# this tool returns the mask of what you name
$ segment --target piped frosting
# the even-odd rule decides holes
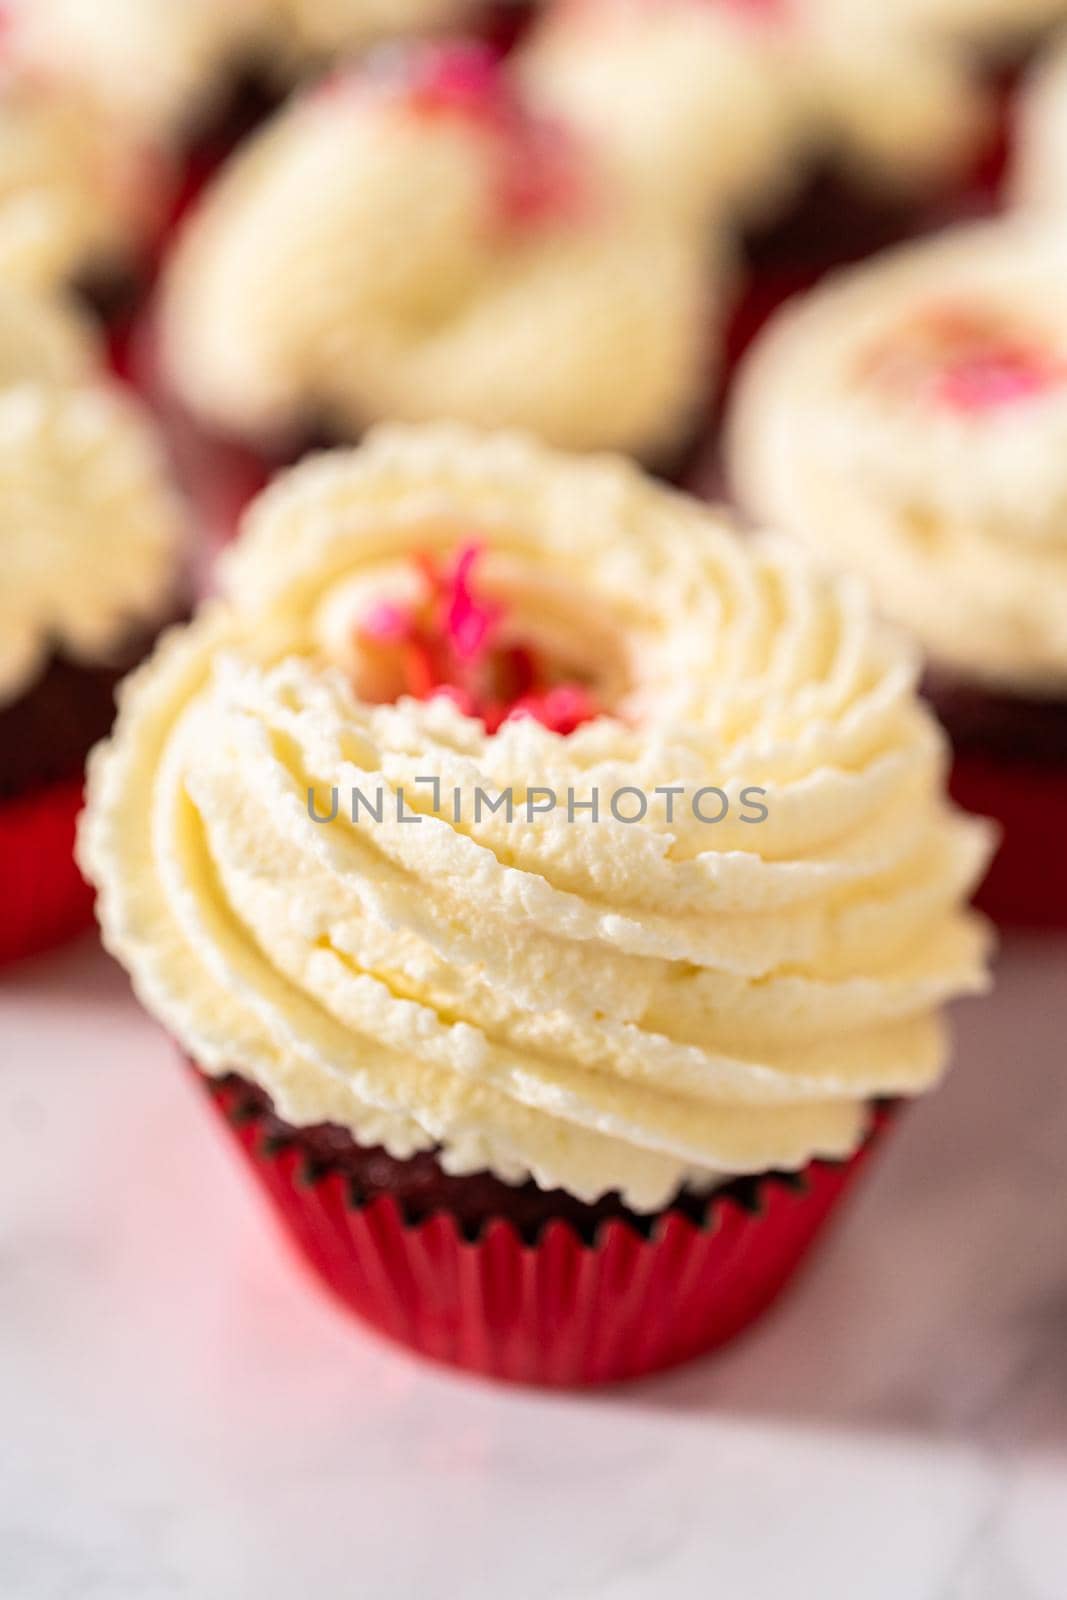
[[[180,513],[168,483],[160,441],[142,409],[116,385],[101,376],[94,360],[94,340],[73,313],[6,288],[0,291],[0,657],[0,705],[15,699],[31,686],[52,652],[95,663],[107,662],[127,644],[131,631],[166,618],[180,580]]]
[[[163,365],[177,393],[199,414],[230,431],[266,438],[320,423],[345,436],[384,416],[417,421],[444,416],[479,424],[517,425],[573,448],[613,447],[653,458],[683,443],[710,377],[711,296],[706,244],[616,195],[577,137],[529,111],[500,64],[477,47],[462,46],[394,55],[361,72],[344,72],[297,101],[237,156],[206,197],[177,247],[163,297]]]
[[[331,1120],[398,1156],[437,1147],[446,1168],[563,1186],[585,1200],[616,1189],[637,1209],[659,1208],[683,1184],[850,1154],[863,1138],[873,1097],[930,1089],[946,1063],[942,1001],[984,986],[985,932],[961,907],[989,857],[988,831],[946,803],[944,738],[915,696],[916,658],[904,642],[875,623],[855,586],[822,580],[788,546],[740,539],[720,514],[656,486],[623,461],[562,458],[522,438],[439,427],[377,430],[360,449],[305,462],[258,501],[225,565],[222,593],[127,683],[115,736],[94,755],[79,857],[97,886],[105,941],[131,971],[140,997],[206,1071],[248,1074],[296,1125]],[[520,642],[596,705],[567,735],[531,715],[507,716],[494,730],[444,694],[380,701],[381,619],[400,617],[399,638],[425,595],[427,562],[467,595],[454,625],[476,652]],[[549,787],[562,798],[557,810],[524,816],[530,793]],[[518,811],[474,808],[475,790],[513,796]],[[764,820],[744,821],[748,785],[763,794]],[[733,802],[719,823],[709,799],[715,785]]]

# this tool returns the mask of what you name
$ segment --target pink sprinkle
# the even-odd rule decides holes
[[[564,683],[542,692],[536,692],[526,695],[513,706],[505,720],[522,717],[532,717],[552,732],[567,736],[584,723],[598,716],[598,710],[591,694],[583,685]]]
[[[484,552],[478,543],[463,547],[449,565],[426,553],[413,559],[425,585],[422,599],[412,606],[381,600],[359,623],[360,634],[369,641],[395,649],[400,692],[421,699],[445,697],[464,715],[481,719],[490,735],[512,716],[530,716],[562,736],[600,714],[590,691],[580,684],[564,683],[543,689],[541,668],[535,650],[521,643],[498,644],[494,637],[505,607],[478,595],[473,577]]]
[[[404,642],[411,637],[415,625],[409,610],[393,602],[382,601],[372,608],[360,622],[359,630],[367,639],[384,644]]]
[[[412,88],[418,109],[430,112],[455,111],[495,120],[507,111],[507,94],[499,56],[486,46],[469,42],[440,47],[425,53],[414,76]]]
[[[951,363],[937,379],[935,391],[939,401],[961,412],[975,414],[1039,398],[1064,381],[1065,373],[1063,367],[1046,360],[1039,353],[1006,346],[999,350],[992,349],[962,356]]]
[[[478,545],[468,545],[459,554],[450,586],[445,626],[447,635],[460,661],[466,664],[476,661],[484,655],[489,646],[492,634],[503,614],[503,608],[476,595],[471,583],[472,572],[482,553]]]

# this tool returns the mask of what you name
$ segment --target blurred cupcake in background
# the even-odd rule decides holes
[[[883,0],[884,4],[898,14],[899,23],[927,48],[948,44],[962,52],[988,88],[996,109],[996,130],[977,178],[975,200],[988,202],[971,206],[970,215],[980,215],[1001,198],[1016,148],[1024,70],[1031,66],[1037,72],[1054,30],[1067,22],[1067,0]],[[827,0],[845,12],[851,0]]]
[[[526,438],[441,426],[376,430],[362,448],[308,460],[266,492],[224,563],[222,591],[127,684],[115,737],[94,754],[79,855],[97,886],[103,935],[148,1005],[199,1067],[289,1230],[332,1289],[378,1328],[435,1357],[493,1375],[555,1384],[629,1377],[695,1355],[731,1336],[771,1301],[819,1233],[885,1118],[885,1099],[920,1095],[939,1081],[946,1062],[945,1000],[986,987],[987,931],[964,904],[989,855],[989,829],[946,802],[944,736],[916,696],[917,652],[872,617],[858,584],[820,578],[796,546],[740,538],[723,515],[652,482],[625,460],[564,458]]]
[[[0,281],[42,291],[76,286],[105,313],[124,305],[161,225],[167,198],[168,169],[155,150],[131,137],[127,128],[96,102],[52,76],[25,67],[8,53],[0,63]]]
[[[495,56],[478,45],[454,45],[389,52],[361,71],[344,72],[298,98],[232,160],[192,213],[165,274],[158,320],[163,383],[203,425],[285,456],[310,439],[352,440],[375,420],[451,418],[484,425],[515,425],[577,450],[616,449],[666,467],[681,457],[697,432],[712,393],[722,310],[716,263],[706,241],[617,190],[580,138],[567,127],[532,114]]]
[[[223,153],[275,106],[295,81],[391,41],[456,33],[462,29],[495,33],[493,0],[8,0],[5,47],[33,70],[89,96],[132,130],[164,145],[195,154],[198,167]],[[501,0],[506,15],[527,9]]]
[[[811,152],[819,165],[840,172],[856,189],[911,209],[915,219],[924,205],[943,200],[970,177],[990,135],[990,103],[964,58],[951,48],[937,49],[911,36],[899,22],[895,7],[855,6],[850,0],[843,15],[839,0],[796,0],[794,11],[782,0],[785,21],[778,42]]]
[[[1060,213],[1067,225],[1067,39],[1067,35],[1041,61],[1024,84],[1020,100],[1011,188],[1012,199],[1020,206]]]
[[[955,790],[966,805],[1000,818],[1007,836],[984,892],[987,906],[1007,921],[1067,923],[1067,530],[1067,229],[1013,219],[960,228],[865,264],[785,309],[762,337],[740,377],[729,425],[728,456],[733,488],[747,512],[799,536],[828,563],[868,579],[883,610],[916,634],[930,657],[929,688],[956,748]]]
[[[102,374],[92,333],[72,311],[0,284],[0,718],[0,883],[5,911],[0,929],[0,963],[30,953],[89,925],[90,898],[72,860],[73,836],[87,750],[111,727],[116,680],[145,653],[162,624],[179,614],[186,599],[179,511],[167,481],[158,438],[137,404]]]
[[[185,143],[218,114],[241,67],[250,61],[257,45],[265,0],[8,0],[7,45],[20,59],[54,84],[79,90],[136,133],[166,146]]]
[[[763,217],[779,208],[799,180],[791,100],[775,67],[771,36],[778,22],[773,8],[687,0],[563,0],[546,10],[521,49],[516,67],[532,101],[585,134],[624,182],[689,223],[705,224],[727,218]]]
[[[810,222],[804,234],[804,254],[822,257],[863,247],[855,231],[871,209],[909,210],[950,188],[974,162],[987,130],[985,108],[963,62],[951,52],[924,47],[869,8],[839,16],[834,0],[717,0],[567,0],[551,11],[520,52],[520,68],[532,94],[599,144],[619,171],[642,191],[687,217],[728,216],[750,221],[780,221],[789,201]],[[795,252],[800,225],[793,216],[784,237]]]

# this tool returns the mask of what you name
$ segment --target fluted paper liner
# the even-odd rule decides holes
[[[617,1218],[600,1224],[593,1244],[583,1242],[568,1221],[553,1220],[528,1244],[507,1218],[489,1219],[472,1240],[447,1211],[410,1223],[391,1195],[357,1203],[343,1173],[310,1169],[297,1142],[281,1145],[267,1136],[265,1114],[249,1114],[246,1100],[231,1082],[207,1080],[210,1094],[265,1189],[288,1233],[335,1296],[378,1331],[428,1357],[487,1376],[540,1385],[581,1386],[637,1377],[707,1352],[735,1335],[771,1303],[803,1260],[866,1158],[889,1114],[880,1111],[866,1145],[847,1163],[814,1162],[795,1179],[777,1175],[758,1180],[755,1206],[746,1206],[732,1193],[709,1196],[702,1223],[671,1209],[659,1216],[648,1239]]]

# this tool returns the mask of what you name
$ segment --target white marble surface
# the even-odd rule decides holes
[[[567,1398],[507,1390],[437,1372],[376,1341],[325,1300],[284,1250],[256,1194],[157,1030],[135,1010],[120,973],[89,943],[0,978],[0,1595],[5,1600],[277,1600],[329,1594],[348,1600],[637,1600],[664,1595],[789,1600],[1065,1600],[1067,1569],[1067,943],[1011,943],[1004,954],[997,1002],[964,1009],[959,1067],[944,1091],[908,1115],[843,1224],[802,1284],[758,1330],[719,1357],[625,1390]]]

